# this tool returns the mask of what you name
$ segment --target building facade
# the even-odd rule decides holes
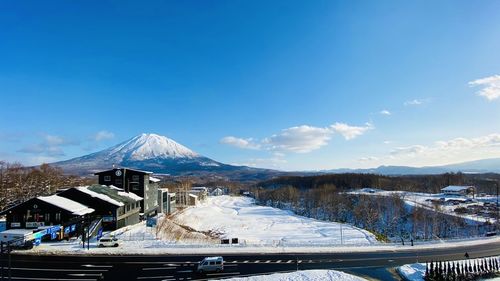
[[[133,193],[143,198],[141,205],[141,212],[145,217],[155,215],[158,210],[158,184],[155,179],[151,180],[152,176],[152,172],[143,171],[126,168],[115,168],[110,170],[95,173],[98,177],[98,183],[101,185],[112,185],[127,192]]]

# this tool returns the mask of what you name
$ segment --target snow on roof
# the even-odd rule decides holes
[[[32,234],[33,232],[33,230],[31,229],[10,229],[8,230],[7,230],[0,232],[2,234],[19,234],[23,235],[28,234]]]
[[[196,198],[199,196],[192,194],[188,194],[188,196]]]
[[[157,178],[150,176],[149,180],[152,182],[160,182],[161,180]]]
[[[474,186],[453,186],[451,185],[441,189],[443,191],[461,191],[466,190],[472,188],[474,188]]]
[[[111,187],[109,188],[120,191],[124,191],[124,189],[117,187],[113,185],[109,185],[108,187]]]
[[[91,196],[102,200],[112,204],[116,206],[123,206],[125,205],[121,202],[118,202],[118,201],[104,194],[98,193],[94,191],[88,189],[88,186],[82,186],[80,187],[76,187],[76,189]]]
[[[91,213],[95,210],[84,205],[69,199],[56,195],[52,195],[50,196],[43,196],[37,197],[37,199],[66,210],[70,212],[75,215],[81,216],[86,214]]]
[[[133,199],[135,201],[139,201],[143,200],[143,198],[133,193],[129,192],[118,192],[118,195],[127,197]]]
[[[207,189],[208,188],[203,186],[201,187],[192,187],[191,190],[199,190],[206,191]]]

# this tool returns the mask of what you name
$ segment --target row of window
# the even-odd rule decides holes
[[[139,179],[139,175],[133,175],[132,178],[132,182],[139,182],[140,178]],[[106,182],[110,182],[111,180],[111,176],[107,175],[109,176],[104,176],[104,181]],[[117,178],[116,177],[115,182],[120,181],[120,185],[122,182],[122,178]]]

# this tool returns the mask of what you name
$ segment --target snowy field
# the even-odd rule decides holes
[[[300,271],[289,273],[279,273],[273,274],[239,278],[223,279],[229,281],[365,281],[365,279],[352,275],[337,271],[331,270],[308,270],[304,271]]]
[[[425,193],[401,191],[389,191],[372,188],[365,188],[357,190],[348,193],[355,194],[373,195],[382,196],[393,196],[395,193],[409,205],[422,207],[431,210],[435,210],[433,201],[442,200],[439,211],[443,213],[468,219],[472,221],[483,222],[489,221],[493,222],[496,219],[472,214],[460,214],[455,212],[456,208],[462,207],[466,208],[470,206],[482,206],[486,203],[495,203],[497,196],[491,196],[477,197],[473,199],[464,196],[448,195],[441,193],[433,194],[435,193]],[[457,202],[461,200],[461,204]]]
[[[424,281],[424,279],[426,268],[426,264],[424,263],[415,263],[413,264],[408,264],[397,268],[398,273],[406,280],[411,281]],[[468,262],[472,262],[476,259],[471,259],[469,260],[465,260],[455,261],[462,264],[463,264],[468,261]],[[500,280],[500,278],[494,278],[490,279],[487,279],[492,281],[495,280]],[[500,255],[496,257],[491,257],[493,258],[500,259]]]
[[[319,244],[324,245],[369,245],[378,243],[374,235],[367,231],[345,224],[330,222],[320,221],[296,215],[292,212],[270,207],[254,205],[254,199],[246,197],[217,196],[208,198],[206,202],[195,207],[191,207],[178,214],[173,220],[179,224],[186,225],[199,231],[217,233],[223,238],[238,238],[241,243],[248,245],[274,245],[278,246]]]

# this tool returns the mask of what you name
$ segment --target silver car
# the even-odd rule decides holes
[[[216,256],[218,257],[207,257],[198,263],[197,270],[198,273],[211,272],[222,272],[224,269],[224,261],[222,257],[220,256]]]

